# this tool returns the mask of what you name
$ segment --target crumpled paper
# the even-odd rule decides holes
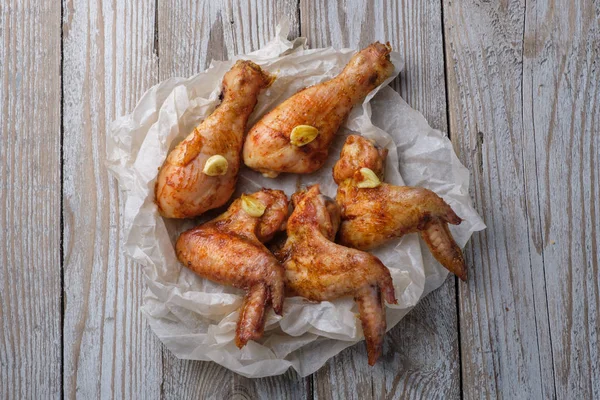
[[[220,211],[211,212],[197,220],[165,220],[158,213],[153,200],[156,174],[170,150],[218,106],[222,78],[238,58],[250,59],[278,78],[261,96],[249,122],[249,127],[267,112],[302,88],[330,79],[341,71],[355,51],[348,49],[305,49],[305,38],[287,41],[288,27],[283,23],[272,41],[260,50],[225,61],[214,61],[207,70],[189,78],[171,78],[149,89],[142,97],[132,113],[115,120],[107,139],[107,166],[116,178],[123,193],[124,247],[128,256],[142,265],[148,286],[142,310],[159,339],[179,358],[214,361],[246,377],[262,377],[281,374],[291,367],[303,376],[313,373],[336,354],[364,338],[353,299],[345,298],[330,302],[313,303],[299,297],[285,299],[283,316],[268,312],[263,340],[248,343],[241,351],[234,344],[235,328],[243,293],[235,288],[222,286],[201,278],[185,268],[177,261],[173,246],[179,233],[218,215]],[[243,167],[235,197],[265,187],[283,189],[289,196],[299,187],[319,183],[324,194],[335,197],[336,186],[332,178],[331,169],[348,134],[359,133],[390,149],[386,167],[386,181],[392,184],[422,186],[435,191],[446,200],[463,220],[461,225],[450,228],[460,247],[464,246],[473,232],[486,227],[472,206],[468,192],[469,172],[458,160],[448,139],[443,133],[430,127],[421,114],[410,108],[388,84],[403,68],[403,59],[394,51],[390,57],[396,68],[393,75],[355,107],[333,143],[327,164],[315,174],[301,176],[284,174],[273,181]],[[387,305],[387,323],[390,330],[425,295],[442,284],[448,272],[438,264],[415,233],[373,251],[391,271],[398,301],[398,305]]]

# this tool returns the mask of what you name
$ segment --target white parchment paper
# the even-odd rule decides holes
[[[288,28],[285,23],[278,29],[275,39],[258,51],[226,61],[213,62],[208,70],[188,78],[171,78],[151,88],[144,94],[132,113],[114,121],[107,142],[107,166],[118,180],[124,198],[125,253],[143,266],[148,286],[142,309],[157,337],[179,358],[214,361],[246,377],[261,377],[281,374],[291,367],[304,377],[319,369],[333,355],[364,338],[354,302],[351,298],[314,304],[298,297],[285,299],[283,317],[269,311],[263,339],[259,343],[251,341],[241,350],[234,345],[235,328],[243,293],[236,289],[222,286],[201,278],[178,263],[173,246],[179,233],[217,215],[221,209],[194,221],[166,220],[159,216],[153,200],[156,174],[170,150],[218,106],[222,78],[238,58],[250,59],[277,77],[272,86],[262,94],[249,122],[249,127],[268,111],[302,88],[327,80],[340,72],[356,51],[348,49],[305,49],[305,38],[287,41]],[[461,248],[473,233],[486,227],[472,206],[468,192],[469,172],[461,165],[445,135],[429,126],[421,114],[410,108],[388,84],[403,68],[403,60],[395,51],[390,57],[396,68],[393,76],[355,107],[333,144],[327,164],[317,173],[301,176],[283,174],[273,181],[245,168],[241,171],[237,195],[266,187],[283,189],[289,196],[301,186],[320,182],[322,191],[331,197],[335,196],[336,187],[330,172],[348,133],[359,133],[390,149],[386,167],[386,181],[398,185],[404,184],[427,187],[441,195],[464,221],[460,226],[450,228]],[[389,330],[425,295],[442,284],[448,273],[435,260],[415,233],[373,251],[390,270],[399,304],[387,307],[387,321]]]

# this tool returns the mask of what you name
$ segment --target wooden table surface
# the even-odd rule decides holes
[[[317,399],[421,398],[600,399],[600,235],[600,105],[600,1],[596,0],[315,0],[216,1],[198,0],[0,0],[0,398],[139,398],[144,399],[229,398]],[[145,89],[168,77],[191,75],[206,68],[211,59],[222,59],[257,49],[270,40],[281,17],[291,20],[291,37],[306,36],[311,47],[361,47],[375,40],[386,40],[406,58],[406,67],[392,86],[435,127],[448,132],[461,159],[471,172],[471,196],[488,229],[473,236],[465,250],[470,275],[467,284],[451,279],[424,300],[387,335],[383,358],[376,366],[368,368],[364,343],[343,351],[312,376],[301,378],[291,371],[283,376],[254,380],[241,377],[213,363],[176,360],[156,338],[139,312],[145,287],[140,267],[124,257],[120,198],[116,183],[104,166],[106,132],[112,119],[131,111]]]

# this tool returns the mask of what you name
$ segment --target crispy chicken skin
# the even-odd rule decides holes
[[[392,74],[394,67],[389,58],[390,46],[376,42],[354,55],[343,71],[336,77],[323,83],[301,90],[267,114],[251,128],[244,145],[243,153],[244,163],[249,167],[273,178],[283,172],[304,174],[316,171],[323,165],[328,155],[328,151],[335,134],[350,112],[353,106],[361,100],[371,91]],[[290,144],[291,132],[296,126],[307,125],[318,129],[318,136],[311,142],[300,147]]]
[[[358,188],[356,184],[365,178],[360,172],[360,168],[370,168],[382,181],[384,161],[388,151],[375,148],[375,144],[360,136],[352,135],[347,138],[338,161],[333,170],[334,179],[338,185],[336,200],[340,206],[342,221],[339,234],[339,243],[362,250],[369,250],[381,245],[391,239],[400,237],[408,233],[419,232],[434,256],[443,266],[463,280],[466,280],[467,271],[461,249],[455,242],[448,228],[448,223],[459,225],[461,221],[448,204],[434,192],[424,188],[388,185],[382,182],[379,186],[372,188]]]
[[[283,249],[277,253],[285,269],[286,284],[291,291],[310,300],[319,301],[333,300],[345,296],[353,296],[359,307],[359,312],[367,345],[369,365],[373,365],[381,353],[384,335],[386,330],[385,311],[383,305],[383,298],[389,303],[397,303],[389,270],[374,256],[368,253],[333,243],[340,220],[339,207],[331,200],[327,200],[320,192],[319,185],[314,185],[306,190],[293,195],[292,199],[295,207],[288,221],[287,230],[288,237]]]
[[[240,60],[225,75],[223,79],[222,101],[212,114],[196,127],[192,133],[171,151],[159,172],[155,188],[155,200],[161,215],[170,218],[187,218],[197,216],[208,210],[222,206],[229,200],[235,189],[240,162],[240,153],[242,148],[247,121],[255,106],[260,92],[271,84],[274,78],[265,73],[259,66],[249,61]],[[205,174],[203,170],[208,158],[215,155],[222,155],[227,161],[227,169],[224,175],[210,176]]]
[[[259,217],[250,216],[242,207],[242,199],[236,199],[226,212],[213,220],[181,234],[176,243],[177,258],[187,267],[199,275],[212,281],[246,290],[246,295],[240,310],[236,333],[236,345],[241,348],[250,340],[255,340],[261,337],[263,332],[267,306],[271,305],[276,313],[281,315],[284,296],[284,273],[281,265],[262,243],[268,241],[279,231],[283,230],[288,214],[288,201],[286,195],[280,190],[264,189],[249,196],[259,201],[266,207],[263,215]]]

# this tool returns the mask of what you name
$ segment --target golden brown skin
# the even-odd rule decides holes
[[[353,106],[363,99],[366,95],[392,74],[394,67],[389,58],[390,46],[376,42],[354,55],[343,71],[336,77],[326,82],[301,90],[267,114],[251,128],[244,145],[243,154],[245,164],[269,177],[275,177],[282,172],[305,174],[319,170],[327,158],[329,148],[335,134],[350,112]],[[291,130],[299,125],[309,125],[318,129],[319,134],[315,140],[301,147],[294,146],[290,142]]]
[[[187,267],[199,275],[212,281],[246,290],[246,295],[240,310],[236,334],[236,345],[241,348],[250,340],[259,339],[262,335],[265,321],[266,307],[271,304],[275,312],[281,316],[284,294],[284,274],[282,266],[263,244],[284,228],[288,213],[288,201],[286,195],[280,190],[264,189],[249,196],[261,201],[267,207],[262,217],[251,217],[241,207],[241,199],[235,200],[226,212],[215,219],[181,234],[176,243],[177,258]]]
[[[319,301],[333,300],[345,296],[353,296],[359,307],[360,316],[367,345],[369,364],[373,365],[382,352],[383,339],[386,329],[385,312],[383,306],[383,297],[389,303],[397,303],[389,270],[374,256],[368,253],[333,243],[340,220],[338,206],[331,200],[327,200],[320,194],[319,185],[314,185],[305,191],[294,194],[292,198],[295,208],[288,221],[287,230],[288,238],[283,248],[278,254],[285,270],[286,284],[293,292],[310,300]]]
[[[240,157],[247,121],[255,106],[260,92],[271,84],[274,78],[265,73],[259,66],[249,61],[240,60],[223,77],[223,100],[213,113],[194,129],[191,134],[171,151],[159,173],[155,188],[155,200],[161,215],[170,218],[187,218],[197,216],[208,210],[222,206],[229,200],[235,189],[240,163]],[[221,155],[228,160],[227,172],[220,176],[209,176],[203,173],[204,166],[208,158],[214,155]]]
[[[359,168],[369,168],[383,180],[383,168],[387,151],[378,149],[368,140],[360,136],[350,135],[341,152],[340,159],[334,167],[333,174],[338,187],[336,199],[341,208],[342,221],[339,234],[340,243],[363,250],[369,250],[381,245],[390,240],[414,232],[419,232],[434,256],[443,266],[463,280],[466,280],[466,267],[461,249],[455,242],[448,228],[448,223],[459,225],[461,221],[448,204],[434,192],[424,188],[390,185],[382,182],[377,188],[359,188],[355,185],[363,179]]]

